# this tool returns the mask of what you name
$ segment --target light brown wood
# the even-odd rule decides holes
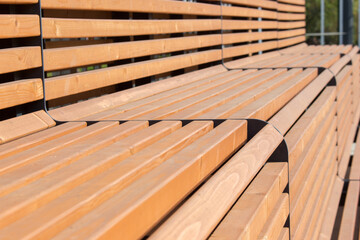
[[[139,137],[149,135],[144,132],[136,137],[130,136],[134,140],[125,139],[103,150],[102,155],[107,157],[100,161],[96,156],[88,157],[63,170],[63,175],[73,178],[73,175],[77,175],[77,181],[85,177],[89,180],[81,185],[46,205],[22,220],[13,225],[5,231],[0,231],[0,235],[5,236],[10,235],[20,237],[31,236],[35,237],[48,238],[54,235],[84,215],[141,176],[196,140],[208,132],[211,128],[212,122],[195,122],[189,124],[156,142],[155,133],[151,137],[154,143],[149,148],[145,148],[144,144],[132,150],[135,139],[140,140]],[[119,160],[119,149],[130,148],[134,155]],[[153,133],[162,127],[169,126],[169,122],[164,122],[151,126]],[[99,169],[106,167],[107,171],[102,170],[97,177],[95,170],[91,170],[94,166]],[[90,179],[90,177],[85,175],[86,170],[88,173],[93,172],[94,178]],[[16,231],[20,225],[24,227],[22,232]],[[180,123],[172,122],[173,126]],[[78,173],[82,166],[82,173]],[[61,176],[60,172],[55,174]],[[146,163],[141,162],[146,159]],[[114,167],[106,166],[110,164]],[[46,227],[43,222],[47,222]],[[65,211],[70,214],[64,214]],[[94,164],[88,165],[89,162]],[[161,136],[157,132],[156,135]],[[53,179],[49,177],[48,180]],[[68,210],[70,206],[71,211]]]
[[[151,235],[150,239],[162,239],[166,238],[177,239],[203,239],[209,236],[219,221],[226,213],[256,174],[280,143],[283,138],[272,126],[268,125],[261,130],[256,136],[238,152],[198,190],[168,219],[161,226],[156,232]],[[214,209],[210,213],[209,209]]]
[[[44,52],[44,61],[45,70],[48,71],[94,64],[124,59],[171,52],[212,46],[221,44],[221,35],[205,35],[203,36],[195,36],[176,38],[129,42],[89,45],[90,46],[79,46],[54,49],[46,49]]]
[[[42,81],[41,79],[31,79],[27,80],[23,80],[15,81],[7,83],[0,84],[0,109],[2,109],[35,101],[43,98],[43,94]]]
[[[85,122],[76,122],[74,123],[69,123],[63,124],[59,126],[53,127],[28,136],[26,136],[8,143],[0,145],[0,159],[4,158],[29,149],[62,136],[78,130],[87,126]]]
[[[221,50],[209,50],[207,51],[199,52],[164,58],[146,61],[134,64],[128,64],[91,71],[82,73],[65,75],[65,76],[54,77],[46,80],[45,84],[46,90],[46,98],[49,100],[69,95],[115,84],[153,75],[166,72],[214,61],[221,59]]]
[[[141,99],[179,87],[198,81],[207,77],[211,77],[216,75],[225,73],[227,71],[223,67],[218,65],[218,66],[207,68],[193,72],[188,73],[168,79],[166,80],[166,84],[162,81],[155,82],[150,85],[145,85],[104,96],[56,109],[50,110],[50,114],[56,119],[65,120],[73,120],[83,118],[98,120],[98,118],[92,118],[91,115],[98,113],[102,111],[126,104],[127,103]]]
[[[280,235],[287,218],[288,218],[289,214],[289,197],[287,193],[283,193],[280,198],[274,209],[270,215],[268,220],[265,224],[263,229],[260,233],[257,239],[275,239],[279,238]]]
[[[55,125],[55,123],[43,110],[21,116],[19,117],[13,118],[0,122],[0,143],[4,143],[24,136],[46,129]],[[26,125],[23,123],[26,122]]]
[[[41,47],[18,47],[15,48],[0,49],[0,74],[12,72],[39,67],[42,65],[41,60]]]
[[[230,210],[211,235],[209,239],[213,240],[218,239],[256,239],[262,229],[262,228],[277,202],[288,181],[287,172],[287,167],[286,163],[266,163],[263,168]]]
[[[36,3],[39,1],[37,0],[0,0],[0,4],[29,4]]]
[[[339,239],[352,239],[355,233],[357,213],[359,197],[360,185],[358,181],[350,181],[348,187],[345,201],[343,214],[341,219],[341,223],[339,233]],[[360,179],[360,149],[359,145],[360,141],[360,133],[356,140],[356,148],[352,162],[349,178],[352,179]]]
[[[0,35],[0,39],[5,38],[15,38],[24,37],[39,36],[40,34],[40,26],[39,17],[36,15],[9,15],[3,14],[1,15],[0,16],[0,28],[1,30]]]
[[[281,108],[292,98],[316,77],[318,71],[311,69],[307,69],[286,83],[279,87],[273,91],[262,97],[245,107],[239,111],[231,115],[231,118],[255,118],[263,120],[266,120],[272,116],[276,112]]]
[[[190,191],[202,181],[206,177],[236,148],[242,145],[246,137],[246,122],[242,121],[226,121],[220,125],[208,134],[169,159],[158,167],[135,182],[90,213],[62,232],[57,237],[62,238],[70,236],[77,236],[82,235],[107,238],[111,236],[121,236],[125,238],[134,238],[139,237],[143,234],[170,210]],[[97,220],[97,215],[99,210],[104,218],[118,219],[110,225],[104,225]],[[92,229],[87,229],[88,222],[92,222]],[[124,214],[123,208],[131,210]],[[112,206],[115,203],[117,207],[116,211]],[[101,224],[95,228],[93,224]],[[87,231],[82,231],[84,226]],[[159,210],[154,212],[154,208]],[[139,214],[144,217],[139,218]]]
[[[48,18],[42,18],[43,24],[43,36],[45,39],[54,38],[70,38],[93,37],[129,36],[144,35],[149,35],[186,32],[203,31],[209,31],[220,30],[221,26],[220,20],[214,19],[201,20],[197,19],[173,20],[104,20],[82,19],[49,18]]]

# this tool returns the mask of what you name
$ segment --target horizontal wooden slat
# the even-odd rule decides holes
[[[41,58],[41,47],[18,47],[15,48],[0,49],[0,74],[18,71],[38,67],[42,65]]]
[[[278,13],[278,20],[305,20],[305,13],[301,14],[295,13]]]
[[[248,187],[217,227],[210,237],[209,240],[224,239],[256,239],[278,200],[288,181],[287,176],[287,168],[286,163],[267,163]]]
[[[66,229],[57,236],[61,238],[68,238],[69,236],[86,237],[94,236],[98,237],[102,236],[106,238],[120,235],[124,238],[139,238],[146,232],[167,213],[196,186],[207,176],[231,153],[237,148],[242,145],[246,138],[246,122],[242,121],[226,121],[204,136],[163,163],[152,171],[136,181],[125,189]],[[110,226],[109,221],[99,222],[97,212],[105,212],[110,214],[101,215],[114,220]],[[89,228],[87,222],[91,222],[99,226],[93,225]],[[128,209],[127,214],[124,214],[124,209]],[[114,210],[113,203],[117,206]],[[87,231],[82,231],[84,226]],[[152,211],[155,207],[158,211]]]
[[[205,15],[211,15],[215,16],[220,14],[220,10],[218,6],[214,5],[198,3],[193,3],[173,1],[155,0],[141,1],[143,0],[133,0],[123,1],[105,0],[100,2],[95,0],[81,0],[77,1],[65,0],[66,1],[58,0],[42,0],[42,8],[45,9],[87,10],[110,11],[133,12],[157,13],[172,14],[182,14]]]
[[[42,131],[32,134],[2,145],[0,147],[0,159],[11,156],[15,154],[29,149],[37,146],[46,142],[78,130],[86,126],[86,122],[76,122],[74,123],[68,123]]]
[[[256,43],[248,44],[240,46],[231,47],[225,48],[223,50],[223,57],[225,58],[229,58],[231,57],[245,55],[256,52],[268,50],[277,48],[277,41],[268,41],[270,42]]]
[[[0,122],[0,143],[7,142],[41,130],[51,127],[55,125],[55,123],[43,110],[13,118]]]
[[[302,29],[289,30],[285,31],[279,31],[278,34],[278,38],[286,38],[295,36],[300,35],[304,35],[306,31],[302,27]]]
[[[262,240],[273,239],[277,239],[280,235],[284,225],[288,217],[289,213],[289,197],[288,193],[283,193],[275,207],[271,213],[268,220],[265,224],[263,229],[260,233],[258,237],[258,239],[264,239]]]
[[[277,38],[277,32],[275,31],[265,31],[263,32],[252,32],[232,33],[224,33],[223,36],[223,44],[239,43],[244,42],[249,42],[257,40],[262,40],[273,39]]]
[[[278,24],[278,22],[274,21],[265,21],[245,20],[222,20],[222,28],[225,30],[239,30],[258,29],[258,28],[265,29],[273,29],[277,28]]]
[[[43,18],[43,38],[70,38],[93,37],[127,36],[144,35],[152,34],[153,35],[158,34],[202,31],[209,31],[220,30],[221,26],[220,20],[209,19],[205,20],[194,19],[192,20],[184,19],[186,20],[103,20],[81,19],[48,18],[47,18]]]
[[[293,21],[289,22],[278,22],[278,28],[281,29],[285,29],[298,28],[305,27],[305,21]]]
[[[118,60],[137,57],[171,52],[218,45],[221,43],[221,35],[206,35],[202,36],[194,36],[178,38],[173,38],[154,40],[118,43],[102,44],[54,49],[46,49],[44,52],[44,63],[46,72],[47,71],[68,68]]]
[[[46,91],[46,98],[49,100],[73,94],[111,85],[153,75],[200,64],[215,61],[221,59],[221,50],[209,50],[209,51],[194,53],[171,57],[164,58],[142,62],[134,64],[127,64],[115,67],[106,68],[77,74],[73,74],[57,77],[50,78],[45,81]]]
[[[39,1],[37,0],[0,0],[0,4],[31,4],[36,3]]]
[[[287,39],[279,40],[278,43],[278,47],[280,48],[296,44],[300,43],[305,41],[305,36],[300,36],[296,37]]]
[[[277,5],[278,4],[274,1],[260,0],[223,0],[224,3],[238,4],[241,5],[257,7],[261,7],[265,8],[276,9]],[[216,0],[206,0],[209,1],[218,1]]]
[[[202,239],[207,237],[236,200],[255,175],[277,147],[282,140],[282,136],[276,132],[272,126],[268,125],[261,130],[252,140],[237,153],[218,171],[189,199],[149,238],[152,239],[159,239],[170,238],[174,239],[178,236],[182,236],[185,239]],[[207,215],[209,209],[217,209],[211,215]],[[201,227],[191,231],[198,223],[201,223]],[[261,150],[259,147],[259,141],[263,144]]]
[[[278,8],[279,11],[288,12],[305,12],[305,6],[299,6],[286,4],[280,3],[277,4]]]
[[[279,2],[287,3],[290,4],[305,5],[305,0],[279,0]]]
[[[0,39],[5,38],[15,38],[24,37],[39,36],[40,34],[40,26],[39,17],[36,15],[9,15],[4,14],[0,15]]]
[[[30,79],[28,80],[23,80],[15,81],[7,83],[0,84],[0,109],[6,108],[30,102],[43,98],[43,94],[42,79]]]

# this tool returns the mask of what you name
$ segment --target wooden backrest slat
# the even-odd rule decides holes
[[[0,39],[7,38],[14,38],[27,37],[38,36],[40,35],[39,18],[37,15],[11,15],[3,14],[1,15],[0,16]]]
[[[26,103],[35,101],[43,98],[42,79],[29,79],[27,80],[22,80],[10,82],[8,83],[0,84],[0,109],[2,109]]]
[[[31,4],[36,3],[39,1],[37,0],[0,0],[0,4]]]
[[[8,73],[13,72],[39,67],[42,65],[41,58],[41,48],[37,46],[33,47],[22,47],[12,48],[0,49],[0,74]]]

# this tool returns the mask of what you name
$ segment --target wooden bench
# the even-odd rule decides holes
[[[350,46],[309,46],[305,45],[305,0],[253,1],[234,0],[214,1],[190,2],[163,0],[95,1],[41,0],[42,15],[40,32],[40,6],[37,0],[0,0],[4,27],[0,29],[0,115],[0,222],[0,238],[59,238],[134,238],[221,239],[243,238],[254,239],[326,239],[331,237],[343,182],[337,175],[344,178],[349,162],[350,150],[359,120],[359,70],[358,48]],[[270,122],[254,130],[253,122],[245,119],[256,119]],[[343,215],[356,207],[355,200],[348,200]],[[353,199],[357,186],[354,181],[348,191],[349,199]],[[342,227],[340,234],[351,231]],[[44,68],[44,88],[42,80]]]

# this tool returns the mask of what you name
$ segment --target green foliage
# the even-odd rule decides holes
[[[321,0],[306,0],[306,33],[320,33],[320,6]],[[325,0],[325,32],[338,32],[338,0]],[[325,36],[325,44],[338,44],[338,36]],[[306,41],[310,44],[320,44],[320,37],[308,37]]]

